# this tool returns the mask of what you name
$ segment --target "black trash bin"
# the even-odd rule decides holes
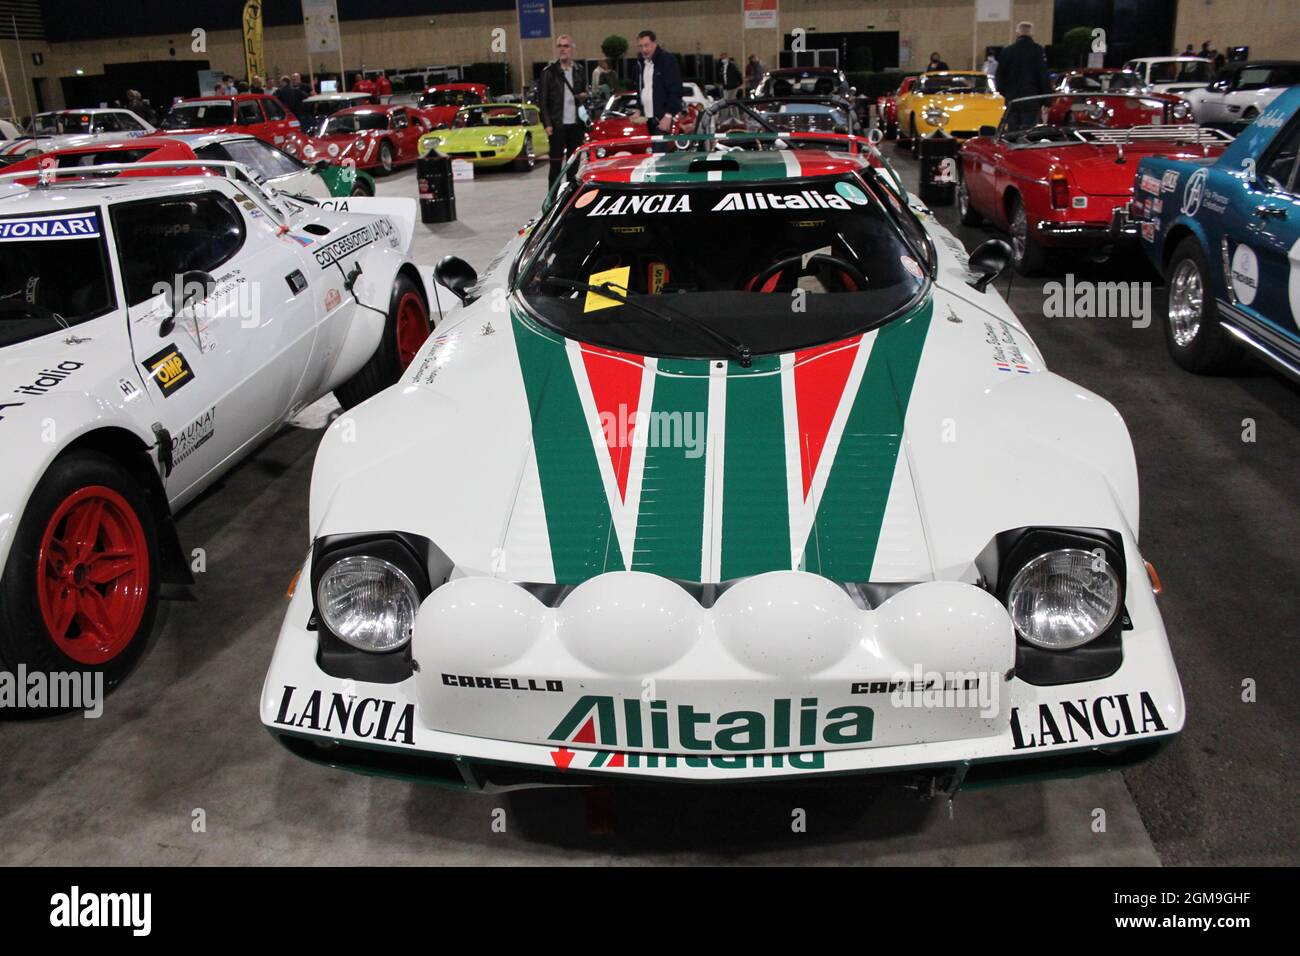
[[[940,131],[931,136],[920,138],[920,194],[921,201],[930,206],[946,206],[954,203],[958,172],[957,157],[961,142]]]
[[[451,222],[457,219],[456,213],[452,159],[434,150],[417,160],[417,178],[421,219],[423,223]]]

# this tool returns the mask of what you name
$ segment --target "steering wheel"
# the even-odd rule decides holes
[[[811,274],[818,265],[828,266],[841,272],[857,287],[855,291],[865,290],[868,284],[865,274],[854,264],[840,257],[823,253],[816,253],[809,258],[807,268],[803,264],[803,254],[785,258],[771,264],[746,284],[746,289],[763,291],[763,286],[792,266],[796,267],[798,276]]]

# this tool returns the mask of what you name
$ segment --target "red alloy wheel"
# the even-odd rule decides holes
[[[430,334],[429,324],[424,304],[418,293],[408,290],[399,301],[396,314],[396,340],[399,364],[402,370],[407,368]]]
[[[37,556],[37,597],[45,627],[58,648],[71,659],[87,666],[104,665],[118,656],[137,634],[148,605],[151,569],[148,545],[143,527],[133,509],[119,493],[106,486],[96,485],[80,488],[61,503],[48,521]]]

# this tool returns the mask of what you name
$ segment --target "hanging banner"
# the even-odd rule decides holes
[[[551,15],[550,0],[517,0],[518,15],[520,27],[520,34],[522,39],[532,39],[547,38],[551,36]]]
[[[976,22],[1004,22],[1010,20],[1011,12],[1011,5],[1010,0],[976,0]]]
[[[778,21],[778,0],[743,0],[743,7],[744,29],[776,28]]]
[[[262,0],[247,0],[243,9],[243,36],[246,67],[246,78],[251,83],[254,76],[265,77],[264,61]]]
[[[302,0],[303,19],[309,53],[336,53],[340,48],[338,15],[335,0]]]

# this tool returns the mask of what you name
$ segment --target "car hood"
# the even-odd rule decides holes
[[[322,444],[312,480],[312,535],[397,529],[428,537],[463,573],[504,575],[512,580],[573,585],[611,570],[639,570],[689,582],[724,582],[773,570],[803,569],[842,582],[918,582],[966,567],[995,532],[1021,525],[1027,507],[1037,518],[1114,513],[1116,499],[1135,493],[1136,478],[1117,491],[1096,480],[1100,462],[1089,436],[1118,429],[1118,447],[1128,447],[1122,424],[1107,404],[1048,372],[1021,328],[974,303],[979,294],[937,289],[931,301],[879,329],[827,346],[756,358],[750,369],[715,361],[647,358],[568,341],[521,314],[495,311],[487,295],[429,341],[400,385],[334,423]],[[1052,488],[1051,508],[1031,489]]]

